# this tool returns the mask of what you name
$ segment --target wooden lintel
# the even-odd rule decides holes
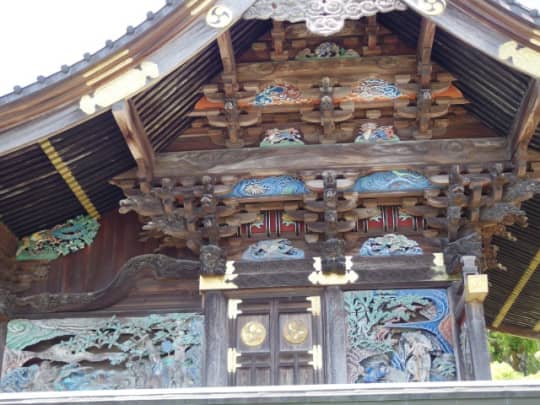
[[[427,165],[448,166],[454,164],[478,164],[506,161],[506,138],[493,138],[449,140],[422,140],[393,143],[363,145],[355,144],[306,145],[301,147],[279,148],[246,148],[239,150],[217,150],[163,153],[157,155],[154,176],[158,178],[176,176],[185,173],[195,176],[205,175],[246,174],[259,176],[295,173],[304,170],[353,169],[376,170],[389,170],[402,168],[421,169]],[[135,174],[132,170],[116,176],[116,180],[134,179]]]
[[[351,82],[357,81],[362,76],[369,77],[376,71],[380,77],[386,75],[390,78],[402,74],[414,74],[416,67],[416,58],[412,55],[401,55],[397,56],[368,56],[360,58],[317,60],[317,62],[301,60],[290,60],[279,62],[239,63],[237,67],[239,82],[262,81],[266,82],[278,79],[295,80],[299,86],[303,80],[310,81],[315,77],[322,77],[327,76],[333,79],[340,79],[340,83],[347,76],[351,77]]]
[[[527,92],[522,101],[519,109],[514,119],[513,125],[509,137],[509,145],[512,157],[515,158],[526,160],[526,155],[527,147],[540,122],[540,79],[531,79]]]
[[[155,161],[155,155],[154,151],[135,106],[130,99],[117,103],[113,106],[112,111],[117,124],[123,135],[127,145],[138,168],[138,178],[148,182],[152,180]]]

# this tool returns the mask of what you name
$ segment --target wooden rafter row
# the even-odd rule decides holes
[[[540,264],[540,248],[529,264],[527,268],[501,308],[498,314],[492,324],[493,328],[498,328],[501,324],[515,302]]]
[[[100,214],[76,179],[67,165],[63,160],[49,140],[40,141],[40,146],[57,171],[62,177],[65,182],[90,216],[97,219],[100,217]]]

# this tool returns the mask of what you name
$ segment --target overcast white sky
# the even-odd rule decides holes
[[[25,86],[35,81],[38,75],[47,76],[59,70],[62,64],[70,65],[82,59],[85,52],[93,53],[103,47],[107,39],[115,40],[124,34],[128,25],[135,26],[145,20],[147,11],[156,11],[165,5],[165,0],[0,0],[0,95],[11,92],[15,85]]]

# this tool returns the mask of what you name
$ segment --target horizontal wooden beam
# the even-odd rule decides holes
[[[308,145],[298,147],[282,148],[246,148],[238,150],[218,150],[162,153],[157,155],[154,174],[155,178],[184,176],[241,174],[260,175],[260,176],[293,173],[304,170],[350,169],[387,170],[403,168],[422,168],[428,165],[478,164],[507,161],[506,139],[502,138],[446,140],[425,140],[364,145],[356,144]],[[132,170],[116,176],[115,180],[135,179],[137,174]]]
[[[354,280],[342,285],[346,289],[415,288],[431,286],[444,287],[449,285],[451,278],[446,274],[444,267],[434,265],[434,254],[412,256],[374,257],[351,257],[352,263],[351,269],[355,274]],[[234,271],[228,275],[232,283],[225,281],[221,288],[230,289],[236,289],[304,287],[312,287],[320,284],[313,277],[316,272],[313,257],[302,259],[285,261],[273,261],[255,262],[243,261],[233,262]],[[215,289],[220,289],[217,285]]]
[[[382,75],[415,74],[417,65],[415,55],[401,55],[399,56],[377,56],[345,59],[317,59],[316,62],[308,60],[290,60],[282,62],[241,63],[237,65],[238,80],[242,82],[247,81],[262,81],[302,79],[312,81],[314,77],[328,76],[334,78],[348,76],[355,77],[357,81],[362,75],[368,75],[376,72]]]

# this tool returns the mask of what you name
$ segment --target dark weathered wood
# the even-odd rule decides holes
[[[145,241],[140,240],[141,225],[135,214],[121,215],[115,212],[111,212],[101,218],[99,231],[91,245],[81,250],[59,258],[49,263],[47,278],[33,282],[30,290],[24,292],[25,295],[45,293],[56,294],[67,294],[96,291],[107,287],[113,280],[126,262],[132,257],[155,252],[159,242],[151,238]],[[198,282],[196,278],[178,280],[164,279],[154,279],[149,272],[144,272],[143,279],[138,281],[127,296],[108,308],[83,313],[98,315],[102,314],[143,312],[148,313],[168,311],[199,311],[201,307],[201,300],[197,290]],[[185,250],[167,251],[172,256],[185,256],[190,252]],[[54,316],[66,316],[58,311]],[[188,258],[198,260],[195,255]],[[67,316],[74,317],[73,312]],[[77,316],[83,315],[78,311]]]
[[[342,144],[326,145],[307,145],[302,147],[257,149],[249,148],[238,150],[193,151],[187,152],[163,153],[156,157],[155,177],[174,177],[181,173],[189,173],[194,176],[206,174],[242,174],[263,175],[289,173],[307,169],[322,170],[344,168],[363,168],[373,170],[386,170],[406,167],[421,168],[427,165],[447,165],[457,163],[480,163],[506,160],[506,140],[501,138],[487,138],[483,139],[449,140],[427,140],[396,143],[387,143],[364,145],[346,145]],[[119,180],[134,178],[135,174],[132,170],[115,177]]]
[[[224,294],[220,292],[207,292],[204,296],[205,330],[205,349],[204,372],[203,381],[205,386],[226,386],[228,381],[227,362],[228,337],[227,306],[227,300]]]
[[[119,272],[109,285],[102,289],[90,292],[65,294],[66,293],[54,294],[44,293],[20,297],[8,296],[5,304],[8,313],[12,314],[39,313],[43,314],[55,312],[89,311],[108,307],[126,297],[139,279],[148,271],[156,278],[171,279],[192,279],[197,277],[200,265],[198,260],[185,260],[177,259],[161,254],[147,254],[133,257],[124,264]]]
[[[475,380],[491,380],[490,363],[490,357],[487,344],[487,332],[484,315],[483,303],[479,302],[465,303],[466,321],[468,325],[469,341],[471,349],[472,362]]]
[[[356,281],[346,284],[347,288],[366,289],[389,288],[406,288],[430,285],[447,286],[451,280],[442,268],[438,269],[433,267],[433,255],[419,255],[417,256],[370,257],[353,257],[353,264],[352,269],[357,273],[358,277]],[[236,277],[231,281],[239,289],[274,288],[297,287],[308,287],[319,286],[319,284],[313,284],[309,277],[315,272],[312,258],[292,260],[285,261],[281,260],[260,262],[239,261],[234,263]]]
[[[325,319],[324,326],[325,344],[324,361],[326,373],[326,383],[335,384],[347,384],[347,370],[346,363],[347,335],[346,312],[344,306],[344,298],[342,290],[338,287],[326,287],[323,292],[322,297],[322,305]]]
[[[7,320],[0,320],[0,372],[2,371],[4,355],[4,351],[6,346],[7,328]]]

